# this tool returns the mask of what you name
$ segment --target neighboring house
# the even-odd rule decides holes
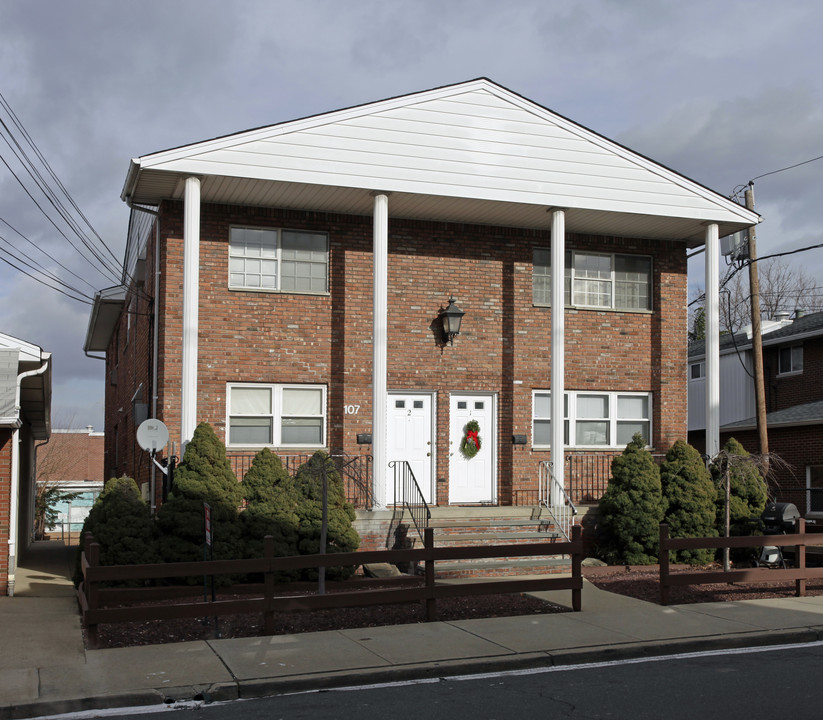
[[[823,525],[823,492],[807,492],[813,488],[823,488],[823,311],[805,315],[799,312],[793,321],[786,316],[763,322],[762,340],[769,451],[780,459],[771,464],[769,482],[777,500],[794,503],[806,517]],[[721,338],[720,387],[721,442],[733,436],[750,452],[759,452],[754,395],[751,328]],[[703,448],[705,363],[703,342],[691,343],[689,353],[689,438],[696,447]]]
[[[34,481],[36,442],[48,441],[51,430],[51,354],[32,344],[0,333],[0,595],[13,595],[17,560],[28,546],[32,534],[35,485]]]
[[[639,431],[658,452],[686,436],[687,250],[758,222],[757,216],[726,198],[488,80],[480,79],[162,151],[131,160],[122,197],[132,208],[122,286],[101,291],[96,297],[84,347],[106,354],[106,477],[129,474],[160,496],[159,474],[135,442],[135,429],[146,416],[165,421],[177,456],[199,421],[209,421],[239,466],[264,445],[287,457],[324,448],[336,454],[374,457],[369,480],[374,495],[360,503],[384,508],[395,500],[393,463],[410,468],[429,504],[526,505],[538,502],[538,466],[554,452],[563,467],[563,451],[614,455]],[[452,297],[463,314],[460,333],[448,343],[441,322]],[[470,460],[459,451],[470,420],[478,421],[481,450]],[[565,415],[563,426],[551,427],[553,407]],[[553,288],[565,313],[552,314]]]
[[[70,533],[79,533],[83,522],[104,485],[104,432],[94,432],[92,425],[82,429],[53,429],[50,442],[38,447],[37,462],[38,492],[49,486],[57,486],[61,492],[76,495],[72,499],[59,502],[53,506],[59,515],[56,525],[46,528],[47,531],[55,531],[67,541],[73,538]]]

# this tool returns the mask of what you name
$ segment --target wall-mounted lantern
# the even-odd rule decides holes
[[[450,297],[447,308],[440,311],[440,316],[443,327],[443,342],[448,341],[453,346],[453,337],[460,333],[462,318],[465,313],[456,305],[454,297]]]

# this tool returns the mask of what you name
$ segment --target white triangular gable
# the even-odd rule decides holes
[[[702,186],[483,78],[462,84],[414,94],[251,131],[145,156],[134,162],[142,169],[380,191],[502,202],[727,222],[751,222],[751,216],[745,209]]]

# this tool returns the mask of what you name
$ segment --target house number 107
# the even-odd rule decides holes
[[[348,415],[351,414],[351,415],[358,414],[360,409],[360,405],[349,404],[344,406],[344,413]]]

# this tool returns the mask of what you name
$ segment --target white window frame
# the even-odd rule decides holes
[[[326,295],[329,291],[330,263],[330,251],[329,234],[321,231],[296,230],[292,229],[237,225],[230,227],[228,249],[228,286],[230,290],[257,292],[321,295]],[[284,262],[290,262],[292,258],[284,257],[283,234],[324,236],[325,240],[324,260],[299,260],[303,265],[317,266],[324,265],[325,275],[322,289],[283,289],[283,275],[282,270]],[[233,233],[245,230],[271,235],[272,241],[269,245],[269,254],[265,256],[243,253],[239,244],[233,244]],[[233,261],[241,260],[245,262],[266,261],[274,265],[274,273],[252,272],[240,272],[232,268]],[[233,281],[233,276],[241,274],[245,276],[259,275],[261,279],[260,285],[249,285]],[[273,286],[263,286],[262,279],[264,275],[273,275],[274,279]]]
[[[778,376],[798,375],[803,373],[804,361],[803,344],[796,344],[794,345],[778,347]],[[790,369],[784,371],[782,363],[783,352],[789,350],[790,360]],[[799,357],[799,363],[795,363]]]
[[[566,306],[590,309],[627,312],[653,312],[653,256],[644,254],[567,251],[565,257],[564,280],[564,302]],[[625,258],[633,259],[647,259],[649,264],[649,272],[647,284],[648,307],[623,307],[617,305],[617,287],[620,282],[638,283],[637,282],[618,279],[616,268],[616,258]],[[536,262],[536,253],[547,253],[550,260],[550,248],[534,247],[532,255],[532,301],[535,306],[550,306],[550,301],[546,299],[551,293],[551,264],[540,263]],[[575,287],[586,283],[601,283],[609,287],[609,304],[588,304],[575,302]],[[586,257],[609,258],[610,271],[608,277],[596,278],[586,278],[578,274],[577,259]]]
[[[281,383],[228,383],[226,390],[226,448],[255,448],[259,449],[264,447],[279,448],[324,448],[327,443],[327,386],[318,384]],[[239,418],[243,417],[252,418],[269,418],[271,422],[271,443],[237,443],[231,441],[232,418]],[[311,390],[321,390],[321,407],[322,413],[318,415],[288,416],[283,415],[283,391],[288,389]],[[295,417],[321,419],[321,442],[300,444],[296,443],[282,443],[283,417]],[[232,414],[232,402],[231,393],[234,388],[252,388],[271,391],[271,406],[268,413],[254,414]]]
[[[696,381],[705,379],[705,361],[698,362],[689,364],[689,381]],[[693,370],[695,367],[698,368],[697,375],[694,375]]]
[[[617,444],[618,426],[622,423],[635,423],[639,422],[648,424],[647,443],[650,443],[653,435],[653,396],[651,392],[618,391],[566,391],[566,414],[564,432],[564,444],[568,447],[578,449],[615,449],[625,447],[626,443]],[[608,444],[576,444],[578,422],[608,422]],[[608,418],[578,418],[578,399],[588,396],[607,396]],[[638,397],[647,399],[648,417],[624,418],[618,416],[619,399],[626,397]],[[536,399],[538,395],[544,395],[550,398],[551,391],[543,389],[533,389],[532,394],[532,448],[537,450],[550,449],[550,444],[539,444],[535,442],[535,421],[550,421],[549,417],[536,415]]]
[[[823,466],[817,465],[810,465],[806,467],[806,517],[823,518]],[[813,473],[820,476],[815,479],[816,483],[812,484],[812,477]],[[818,488],[820,492],[813,493],[810,491],[814,488]],[[815,506],[822,509],[812,509],[813,501]]]

